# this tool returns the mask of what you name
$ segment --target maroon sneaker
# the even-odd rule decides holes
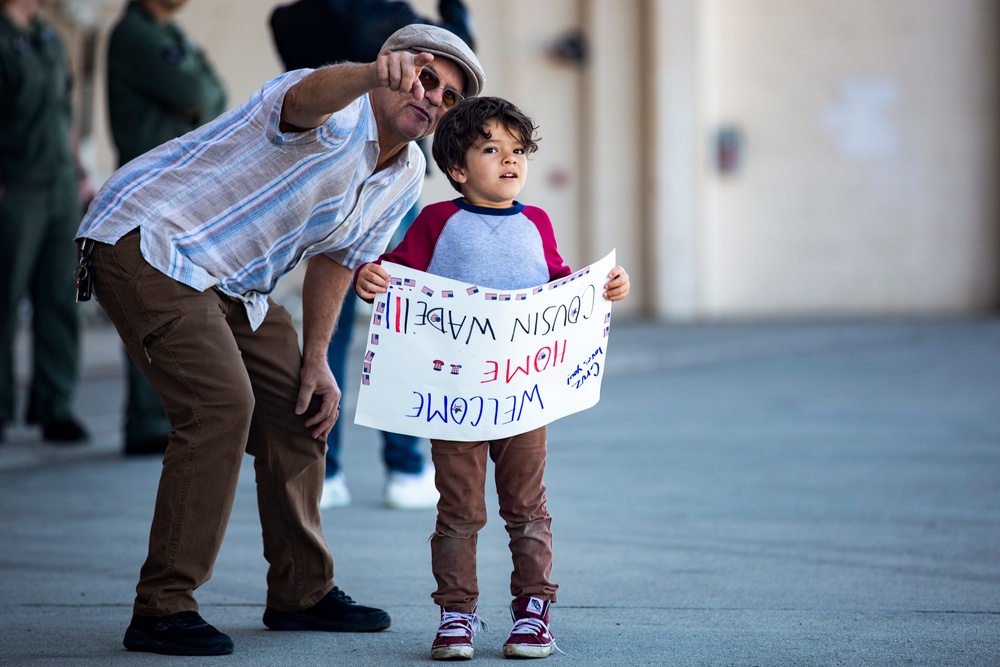
[[[442,609],[440,622],[436,637],[432,645],[431,656],[433,660],[467,660],[473,658],[473,638],[479,630],[488,631],[488,627],[485,621],[475,613],[448,612]]]
[[[545,658],[558,649],[549,628],[549,617],[550,601],[526,596],[513,600],[510,609],[514,625],[503,647],[504,657],[527,658]]]

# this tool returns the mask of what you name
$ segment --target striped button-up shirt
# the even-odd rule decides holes
[[[238,108],[131,161],[116,172],[101,189],[81,225],[78,237],[111,244],[138,226],[141,230],[141,251],[147,261],[163,273],[199,291],[213,287],[244,302],[253,328],[257,328],[267,312],[267,298],[280,278],[305,259],[321,252],[350,269],[380,256],[402,216],[419,198],[425,164],[421,151],[411,142],[392,165],[375,174],[379,150],[376,123],[368,95],[362,96],[319,127],[305,132],[283,133],[279,128],[282,101],[287,90],[309,72],[301,69],[275,78]]]

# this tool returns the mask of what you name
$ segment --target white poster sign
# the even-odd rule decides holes
[[[437,439],[475,441],[497,439],[523,433],[598,403],[608,341],[612,303],[603,298],[603,287],[615,262],[615,252],[564,279],[524,290],[505,291],[457,282],[387,262],[382,265],[391,276],[390,289],[373,302],[355,423],[387,431]]]

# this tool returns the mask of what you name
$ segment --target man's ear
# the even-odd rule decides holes
[[[448,173],[452,180],[458,183],[465,183],[467,180],[467,174],[465,168],[461,166],[453,165],[448,168]]]

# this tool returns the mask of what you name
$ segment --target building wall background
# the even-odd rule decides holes
[[[576,267],[598,259],[613,247],[633,278],[633,295],[619,312],[678,320],[981,312],[1000,304],[1000,235],[998,123],[1000,119],[1000,0],[564,0],[467,0],[477,28],[480,58],[488,74],[486,93],[509,97],[537,120],[542,138],[522,199],[545,208],[553,219],[564,256]],[[190,0],[178,20],[204,49],[225,80],[232,107],[281,70],[266,24],[274,3],[262,0]],[[103,82],[106,28],[125,2],[49,1],[48,13],[59,16],[81,77],[90,34],[96,61],[86,158],[99,180],[110,174],[114,159],[108,138]],[[720,173],[718,138],[723,131],[738,139],[733,172]],[[456,196],[442,174],[426,180],[423,202]],[[91,8],[93,31],[79,27],[80,6]],[[433,14],[435,0],[414,0],[419,11]],[[585,57],[577,60],[573,46],[583,42]]]
[[[709,313],[758,314],[943,311],[982,308],[996,304],[998,250],[997,167],[997,29],[1000,25],[996,2],[975,0],[754,0],[712,0],[701,7],[708,30],[704,50],[705,124],[711,133],[729,124],[741,128],[746,143],[743,166],[735,176],[708,178],[705,224],[709,237],[704,305]]]

